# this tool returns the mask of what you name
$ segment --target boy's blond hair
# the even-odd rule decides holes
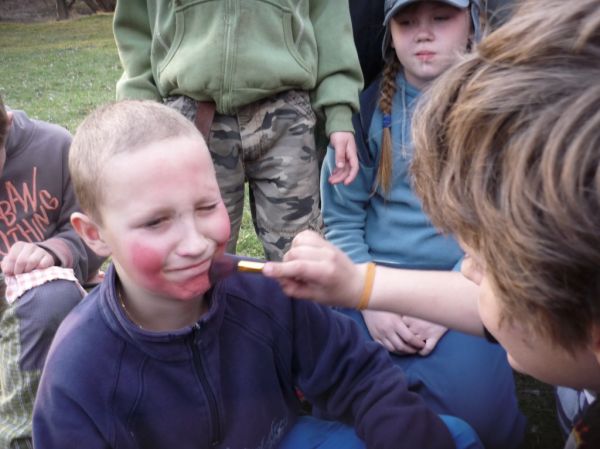
[[[482,41],[477,52],[439,78],[418,111],[414,128],[415,156],[413,169],[417,191],[435,225],[455,235],[482,257],[494,291],[503,303],[503,319],[525,322],[560,346],[569,350],[586,345],[591,341],[592,326],[600,323],[600,1],[529,0],[524,2],[512,20]]]
[[[104,168],[106,161],[115,155],[126,152],[133,152],[152,143],[176,137],[189,137],[203,140],[201,135],[192,123],[175,110],[154,101],[143,101],[129,100],[109,104],[100,107],[87,116],[77,129],[71,147],[69,157],[69,166],[76,195],[83,211],[101,224],[99,208],[103,202],[105,193]]]

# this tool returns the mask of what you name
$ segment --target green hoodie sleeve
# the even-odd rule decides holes
[[[310,17],[313,25],[317,43],[318,55],[317,83],[312,95],[312,104],[318,115],[326,118],[326,132],[328,136],[333,132],[340,131],[354,132],[351,119],[353,113],[358,111],[358,97],[363,85],[363,80],[353,36],[348,2],[341,0],[310,0]]]
[[[152,30],[148,19],[149,15],[146,0],[128,0],[117,2],[113,23],[113,30],[119,55],[124,71],[116,87],[116,96],[118,100],[125,99],[140,99],[163,100],[155,82],[151,66]]]

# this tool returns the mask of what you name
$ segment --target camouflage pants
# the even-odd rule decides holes
[[[208,143],[212,156],[220,189],[231,220],[231,236],[227,250],[235,253],[243,213],[245,180],[249,186],[249,201],[255,230],[263,245],[266,258],[270,260],[280,260],[289,247],[294,236],[299,232],[306,229],[321,231],[322,223],[319,205],[319,168],[314,136],[314,129],[316,120],[307,92],[290,90],[243,107],[234,115],[215,114]],[[192,100],[186,97],[169,97],[165,102],[181,112],[190,120],[195,120],[195,107]]]

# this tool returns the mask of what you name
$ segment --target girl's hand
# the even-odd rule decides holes
[[[36,269],[47,268],[54,265],[54,257],[47,251],[34,243],[22,242],[16,242],[10,249],[8,253],[3,259],[0,265],[3,273],[8,276],[31,272]]]
[[[340,250],[313,231],[303,231],[294,238],[290,250],[286,253],[282,262],[268,262],[263,269],[263,274],[278,280],[286,294],[297,298],[310,299],[326,305],[348,307],[356,307],[362,292],[366,270],[366,264],[356,265]]]
[[[425,341],[423,347],[418,351],[419,355],[424,356],[430,354],[447,330],[446,327],[423,320],[407,316],[403,316],[402,319],[405,324],[412,334],[418,337],[421,341]]]
[[[414,354],[423,350],[426,345],[424,338],[414,333],[405,323],[402,316],[397,314],[386,312],[363,310],[362,313],[366,325],[373,340],[379,343],[390,352],[398,354]]]
[[[335,156],[336,166],[328,180],[332,184],[343,182],[346,185],[350,184],[355,178],[358,172],[359,166],[358,161],[356,144],[354,134],[350,132],[335,132],[330,135],[330,144],[335,151]]]

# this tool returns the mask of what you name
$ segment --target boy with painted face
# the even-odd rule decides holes
[[[516,369],[551,384],[589,390],[586,396],[595,397],[600,388],[600,243],[598,229],[600,205],[600,19],[600,1],[529,0],[522,3],[512,19],[481,42],[476,53],[442,75],[430,91],[414,126],[415,150],[414,174],[417,192],[436,226],[457,236],[470,257],[462,264],[462,272],[479,290],[477,298],[462,296],[449,302],[444,291],[460,284],[456,273],[448,273],[432,287],[429,309],[411,295],[430,274],[377,267],[369,308],[418,316],[481,336],[485,329],[507,350],[509,363]],[[283,265],[265,267],[265,273],[281,277],[286,293],[337,305],[356,305],[362,288],[364,265],[353,265],[343,254],[311,233],[298,236]],[[566,447],[600,447],[600,403],[594,402],[574,429]]]
[[[250,274],[236,274],[212,285],[208,271],[214,258],[222,254],[229,236],[229,223],[207,147],[195,126],[176,111],[154,102],[130,101],[104,106],[91,114],[76,131],[69,164],[83,212],[72,215],[73,227],[97,253],[113,258],[103,283],[69,316],[58,331],[45,368],[34,413],[34,444],[46,449],[91,448],[277,448],[341,447],[422,448],[481,448],[472,430],[457,418],[444,417],[442,422],[416,395],[409,392],[384,352],[375,345],[363,345],[353,323],[313,303],[288,299],[274,281]],[[294,386],[332,417],[356,427],[307,417],[299,419],[300,409]]]

